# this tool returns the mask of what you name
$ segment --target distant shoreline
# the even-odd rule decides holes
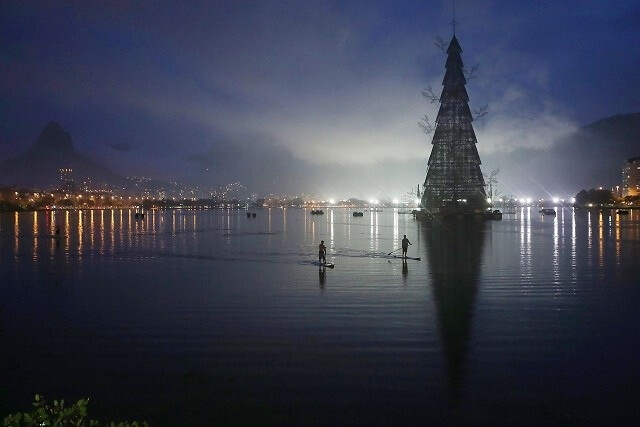
[[[6,209],[0,206],[0,213],[30,212],[49,211],[88,211],[95,210],[99,211],[104,210],[138,210],[151,211],[156,210],[160,211],[175,210],[232,210],[265,209],[280,209],[284,208],[293,209],[314,209],[310,207],[253,207],[249,208],[243,207],[230,207],[176,206],[142,208],[138,205],[132,206],[80,207],[33,208],[25,208],[19,207]],[[610,206],[606,207],[560,206],[552,206],[548,208],[571,208],[583,211],[625,210],[633,210],[640,209],[640,206]],[[327,209],[331,208],[350,209],[359,209],[363,207],[349,206],[320,206]],[[529,206],[523,206],[517,207],[543,208],[543,205],[531,205]],[[395,209],[391,207],[387,209]]]

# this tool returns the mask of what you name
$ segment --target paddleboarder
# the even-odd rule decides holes
[[[402,257],[405,258],[407,257],[407,254],[408,246],[413,244],[408,240],[406,235],[405,234],[402,240]]]
[[[326,265],[326,248],[324,244],[324,241],[322,240],[319,246],[319,264],[322,265]]]

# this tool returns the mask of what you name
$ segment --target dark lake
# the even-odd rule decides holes
[[[640,210],[620,217],[614,211],[590,212],[558,208],[557,216],[542,216],[536,208],[524,208],[500,221],[447,222],[428,226],[391,209],[354,218],[348,209],[326,209],[323,216],[300,209],[261,209],[250,219],[244,211],[157,211],[135,220],[133,210],[96,210],[0,214],[0,415],[28,409],[35,393],[69,401],[90,396],[89,414],[95,418],[148,420],[152,425],[421,424],[634,424],[639,421],[640,371]],[[421,261],[388,257],[406,233],[410,241],[409,254]],[[319,240],[324,240],[333,269],[321,269],[316,265]],[[63,238],[51,238],[59,225]]]

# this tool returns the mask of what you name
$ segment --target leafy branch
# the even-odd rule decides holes
[[[53,426],[94,427],[98,427],[102,425],[99,421],[87,419],[87,408],[89,399],[81,399],[66,408],[64,400],[54,400],[53,405],[49,405],[41,396],[36,394],[32,405],[35,409],[31,412],[28,412],[11,414],[4,418],[3,427],[20,427]],[[128,422],[112,422],[104,425],[108,427],[148,427],[148,423]]]
[[[432,87],[430,85],[422,91],[422,96],[428,100],[429,100],[431,104],[434,104],[439,102],[440,100],[440,96],[436,95],[433,91]]]
[[[426,135],[431,135],[435,130],[435,124],[432,124],[429,119],[428,115],[426,115],[418,121],[418,125]]]
[[[444,53],[446,53],[447,49],[447,44],[443,39],[441,36],[436,36],[436,38],[434,42],[435,46]]]
[[[477,73],[479,69],[479,64],[477,63],[470,67],[464,67],[463,70],[464,75],[466,80],[468,81],[477,78]]]
[[[488,113],[488,104],[486,104],[472,111],[472,116],[474,121],[477,121],[483,119]]]

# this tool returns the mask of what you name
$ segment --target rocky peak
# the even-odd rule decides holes
[[[70,134],[65,131],[58,123],[53,121],[46,125],[40,134],[36,143],[36,146],[65,151],[73,151],[73,143]]]

